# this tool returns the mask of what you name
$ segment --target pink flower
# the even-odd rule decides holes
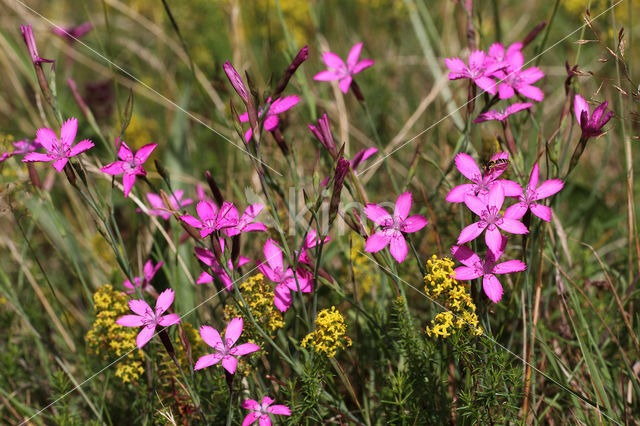
[[[504,63],[507,58],[521,51],[522,47],[522,43],[518,42],[512,44],[505,50],[503,45],[499,43],[495,43],[490,46],[486,60],[487,60],[487,63],[493,63],[505,65]]]
[[[26,139],[19,141],[13,143],[15,150],[11,152],[2,153],[0,156],[0,163],[13,156],[18,155],[26,154],[34,151],[42,147],[42,145],[34,140],[35,141],[31,141]]]
[[[176,314],[170,314],[163,316],[162,315],[170,306],[173,302],[176,293],[171,289],[167,289],[160,294],[157,299],[154,312],[144,300],[129,300],[129,308],[137,315],[126,315],[121,317],[116,320],[116,324],[129,327],[143,327],[136,339],[137,347],[140,349],[152,338],[155,332],[156,326],[166,327],[176,324],[180,322],[180,317]]]
[[[266,396],[262,398],[261,404],[251,399],[245,400],[242,404],[242,408],[248,409],[253,411],[245,417],[242,426],[249,426],[259,419],[259,426],[271,426],[272,423],[270,418],[270,414],[275,414],[289,416],[291,415],[291,410],[286,405],[272,405],[274,401],[271,397]]]
[[[93,29],[91,22],[86,22],[76,26],[70,26],[66,27],[60,26],[55,26],[52,31],[59,36],[63,38],[68,42],[71,43],[75,41],[79,38],[83,36]]]
[[[468,280],[483,277],[483,289],[486,295],[495,303],[501,300],[503,293],[503,289],[495,274],[504,274],[525,271],[526,265],[519,260],[511,260],[496,264],[497,261],[503,253],[506,246],[507,237],[503,235],[500,247],[497,253],[488,250],[485,260],[481,260],[477,254],[465,246],[452,246],[452,253],[455,258],[465,265],[455,269],[455,279],[460,280]]]
[[[612,111],[605,112],[609,102],[606,101],[601,104],[593,111],[593,115],[590,114],[589,106],[585,99],[579,95],[575,95],[574,102],[574,110],[577,121],[582,130],[582,137],[587,138],[599,136],[603,133],[602,129],[606,123],[610,120],[613,115]]]
[[[479,114],[477,118],[473,120],[474,123],[495,120],[503,122],[511,115],[522,110],[530,108],[534,104],[530,103],[514,103],[502,111],[491,110],[484,113]]]
[[[122,141],[118,151],[118,157],[122,160],[114,162],[103,167],[99,170],[110,175],[116,175],[123,174],[124,197],[127,197],[135,182],[136,175],[142,176],[146,176],[146,172],[142,164],[147,160],[149,156],[158,144],[147,144],[142,147],[134,154],[124,141]]]
[[[371,148],[361,150],[357,153],[354,156],[350,161],[351,166],[352,170],[356,170],[360,164],[378,152],[378,148],[373,147]]]
[[[299,256],[298,257],[298,262],[306,264],[311,266],[311,264],[308,252],[311,248],[315,247],[321,243],[320,239],[317,235],[317,231],[313,229],[308,231],[305,241]],[[325,244],[332,239],[328,236],[323,239]]]
[[[339,56],[332,52],[325,52],[323,55],[323,60],[325,64],[329,69],[321,72],[314,76],[314,80],[319,81],[330,81],[339,80],[339,87],[342,92],[346,94],[352,82],[354,75],[375,64],[372,59],[364,59],[359,61],[360,54],[362,49],[363,43],[358,43],[352,47],[348,55],[346,64]]]
[[[31,25],[27,25],[25,26],[21,25],[20,28],[23,38],[26,44],[34,66],[43,62],[49,63],[53,63],[56,61],[45,59],[40,57],[37,48],[33,32]]]
[[[496,77],[501,81],[498,89],[499,99],[507,99],[515,95],[515,91],[526,97],[538,101],[544,100],[544,93],[537,87],[531,85],[543,77],[544,73],[537,67],[532,67],[522,71],[524,60],[521,51],[516,51],[508,52],[504,62],[505,68],[496,72]]]
[[[263,223],[255,221],[256,218],[263,209],[264,205],[257,203],[247,207],[247,208],[240,218],[237,225],[225,229],[226,235],[230,237],[237,235],[243,232],[260,231],[267,231],[267,227]]]
[[[265,244],[263,250],[266,259],[266,263],[262,263],[258,266],[260,271],[271,281],[276,283],[274,302],[275,306],[283,313],[291,306],[292,300],[291,291],[298,291],[298,285],[302,293],[310,293],[313,289],[313,282],[300,274],[293,271],[291,267],[284,268],[282,251],[271,238]]]
[[[154,193],[147,193],[146,195],[149,202],[153,208],[148,210],[148,214],[158,216],[167,221],[171,216],[170,210],[164,204],[162,197]],[[176,190],[173,195],[169,196],[171,204],[171,210],[179,211],[184,207],[193,203],[193,200],[189,198],[183,200],[184,190]]]
[[[195,250],[197,258],[212,269],[212,270],[224,284],[227,290],[231,290],[233,282],[229,276],[222,267],[215,257],[214,253],[204,248],[196,247]],[[204,284],[212,282],[214,280],[213,276],[205,271],[203,271],[196,282],[198,284]],[[251,261],[249,258],[243,256],[239,256],[237,267],[243,266]],[[228,266],[229,270],[235,270],[232,259],[228,259]],[[224,239],[219,239],[222,251],[224,251]]]
[[[519,196],[522,191],[520,185],[516,182],[508,180],[496,180],[506,169],[506,167],[499,167],[491,168],[483,174],[480,169],[471,156],[465,153],[458,153],[455,159],[456,166],[459,172],[474,183],[459,185],[451,189],[446,198],[447,202],[458,203],[464,202],[467,194],[476,196],[485,200],[490,190],[497,185],[503,186],[505,196],[514,197]],[[490,160],[495,161],[499,159],[508,159],[508,153],[497,153]]]
[[[199,358],[195,365],[194,370],[199,370],[210,366],[222,361],[222,365],[230,374],[234,374],[237,365],[237,361],[236,357],[252,353],[261,349],[258,345],[251,343],[242,344],[234,347],[243,330],[243,319],[240,317],[236,317],[229,322],[225,331],[225,340],[224,343],[218,331],[210,326],[203,325],[200,329],[200,334],[205,343],[215,349],[215,353],[203,356]]]
[[[530,180],[527,186],[519,197],[519,202],[511,206],[506,210],[505,215],[518,219],[523,217],[528,209],[536,216],[545,221],[549,222],[551,219],[551,208],[536,202],[540,200],[552,196],[561,190],[564,185],[562,181],[558,179],[547,180],[538,187],[539,175],[539,170],[537,162],[533,168],[530,176]]]
[[[200,220],[190,215],[184,215],[179,218],[192,227],[201,229],[200,232],[201,238],[205,238],[210,234],[221,229],[237,226],[239,219],[237,210],[232,203],[224,202],[219,210],[216,204],[210,201],[200,201],[197,205],[196,209],[200,218]]]
[[[83,140],[74,146],[73,145],[77,130],[78,121],[74,118],[70,118],[62,125],[59,140],[54,131],[48,128],[42,128],[37,131],[36,138],[34,142],[39,144],[47,150],[46,154],[31,152],[24,157],[23,162],[43,162],[54,161],[53,166],[60,173],[68,161],[68,159],[77,155],[93,147],[93,142],[89,140]]]
[[[402,263],[406,257],[408,250],[403,233],[412,233],[418,231],[427,225],[428,221],[422,215],[415,215],[408,217],[412,202],[412,193],[406,192],[399,196],[396,202],[393,217],[381,206],[374,204],[367,204],[364,210],[365,215],[372,221],[379,225],[380,229],[368,238],[365,245],[365,251],[370,252],[378,252],[390,244],[390,251],[395,260]]]
[[[308,124],[308,127],[325,148],[331,155],[335,159],[338,154],[332,134],[330,129],[328,117],[325,112],[319,120],[318,118],[317,126],[311,125],[313,124]]]
[[[474,239],[482,233],[486,228],[485,239],[487,246],[494,254],[499,252],[502,240],[502,236],[498,228],[510,233],[517,234],[523,234],[528,233],[527,227],[516,218],[506,212],[504,215],[500,213],[504,200],[504,191],[502,185],[495,185],[490,190],[486,200],[482,200],[475,196],[467,194],[465,197],[465,203],[470,210],[478,216],[480,220],[469,225],[462,230],[457,241],[458,245],[465,243]]]
[[[456,57],[452,58],[446,58],[445,63],[451,72],[449,73],[448,80],[464,79],[464,78],[472,80],[475,84],[483,90],[491,94],[495,94],[497,90],[497,84],[492,78],[496,73],[504,64],[491,61],[487,61],[487,57],[485,51],[475,50],[469,57],[469,67],[461,59]]]
[[[130,294],[135,292],[135,288],[140,287],[143,291],[149,286],[150,282],[163,264],[162,260],[154,266],[151,260],[148,260],[145,264],[143,270],[143,277],[134,277],[135,287],[128,278],[122,285],[128,289],[125,293]]]
[[[264,129],[270,131],[275,130],[279,122],[278,114],[288,110],[294,106],[299,102],[299,98],[295,95],[292,95],[277,99],[271,103],[268,109],[267,114],[264,120]],[[238,117],[241,123],[249,121],[248,113],[243,113]],[[252,129],[248,129],[245,135],[246,142],[250,140],[252,135]],[[258,117],[263,116],[263,111],[261,108],[258,113]],[[269,97],[266,101],[268,105],[271,101]]]

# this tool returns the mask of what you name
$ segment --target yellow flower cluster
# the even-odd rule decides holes
[[[479,323],[476,313],[476,307],[471,298],[467,285],[456,281],[454,277],[453,261],[447,257],[439,259],[435,254],[427,262],[427,274],[425,278],[425,292],[431,298],[446,307],[447,311],[439,313],[426,329],[427,335],[445,338],[449,336],[456,330],[462,329],[466,324],[474,335],[483,335],[483,330]]]
[[[273,332],[284,325],[282,313],[274,307],[274,290],[270,284],[266,282],[263,275],[259,273],[251,277],[240,285],[239,290],[253,317],[260,327],[265,331]],[[244,323],[244,332],[249,339],[259,339],[259,335],[257,331],[248,319],[244,317],[242,313],[237,307],[230,305],[226,305],[224,311],[226,320],[228,321],[236,317],[243,317]]]
[[[343,316],[336,310],[335,306],[332,306],[331,309],[324,309],[319,312],[315,322],[315,330],[307,335],[301,342],[301,346],[306,348],[309,343],[313,346],[316,352],[324,352],[327,357],[334,357],[338,349],[344,349],[352,344],[351,339],[345,335],[346,331],[346,327]]]
[[[100,356],[103,361],[127,355],[118,363],[115,374],[125,383],[136,381],[144,371],[143,365],[144,355],[142,351],[136,349],[136,337],[138,330],[134,328],[120,326],[114,322],[121,316],[129,312],[126,296],[122,293],[115,291],[111,285],[105,284],[94,293],[94,299],[95,319],[91,329],[87,333],[85,338],[89,347],[89,352]]]

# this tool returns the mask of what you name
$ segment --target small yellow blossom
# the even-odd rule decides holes
[[[453,261],[447,257],[439,259],[435,254],[427,262],[428,273],[425,277],[425,292],[431,298],[447,308],[448,310],[440,313],[432,320],[430,326],[426,326],[426,332],[429,337],[448,337],[455,331],[467,326],[474,335],[483,335],[483,330],[475,313],[476,307],[471,298],[467,284],[456,281],[454,276]]]
[[[306,348],[309,343],[313,346],[316,352],[324,352],[327,357],[334,357],[338,349],[344,349],[352,344],[351,339],[345,335],[346,331],[346,327],[343,316],[336,310],[335,306],[332,306],[331,309],[324,309],[319,312],[315,322],[315,330],[307,335],[301,342],[301,346]]]

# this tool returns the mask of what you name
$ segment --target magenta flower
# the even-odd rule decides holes
[[[210,201],[200,201],[197,205],[196,209],[200,218],[200,220],[190,215],[184,215],[179,218],[192,227],[200,229],[201,238],[205,238],[212,233],[218,230],[237,226],[239,219],[237,210],[233,204],[225,201],[219,210],[216,204]]]
[[[3,153],[0,156],[0,163],[1,163],[11,157],[18,155],[27,154],[36,150],[42,147],[42,145],[34,140],[35,141],[31,141],[25,138],[24,140],[13,142],[14,150],[15,151]]]
[[[83,36],[93,29],[91,22],[86,22],[76,26],[69,26],[65,27],[61,26],[55,26],[52,30],[54,33],[63,38],[68,42],[71,43],[75,41],[79,38]]]
[[[543,77],[544,73],[537,67],[533,67],[523,70],[524,58],[520,50],[515,51],[508,52],[505,61],[505,68],[496,72],[496,77],[500,80],[500,84],[498,88],[499,99],[507,99],[514,96],[516,91],[526,97],[541,102],[544,98],[544,93],[537,87],[531,85]]]
[[[162,219],[167,220],[171,217],[171,210],[179,211],[184,207],[193,203],[193,200],[189,198],[182,199],[184,192],[183,190],[176,190],[173,195],[169,196],[171,207],[170,209],[166,207],[161,196],[154,193],[147,193],[146,195],[148,200],[152,207],[148,212],[151,215],[160,216]]]
[[[272,102],[268,109],[267,114],[264,120],[264,130],[270,131],[275,130],[279,122],[278,114],[288,110],[294,106],[299,102],[299,98],[296,95],[293,95],[279,98]],[[243,113],[238,117],[241,122],[248,122],[249,118],[248,113]],[[245,138],[247,142],[251,139],[252,133],[252,129],[249,129],[245,134]],[[258,112],[258,117],[263,116],[263,111],[261,107]],[[269,97],[266,101],[268,105],[271,101]]]
[[[513,212],[509,214],[504,214],[500,213],[504,200],[504,191],[502,185],[495,185],[490,190],[485,201],[475,196],[467,194],[465,197],[465,203],[473,213],[479,216],[480,220],[465,227],[460,234],[457,243],[459,245],[475,239],[486,229],[485,240],[487,246],[494,254],[499,252],[502,240],[502,236],[498,228],[506,232],[516,234],[525,234],[529,232],[526,226],[516,218],[512,216]]]
[[[142,291],[146,290],[154,276],[164,263],[161,261],[154,266],[151,260],[148,260],[145,264],[143,268],[143,277],[134,277],[135,287],[128,278],[123,284],[123,286],[130,290],[125,290],[125,293],[130,294],[135,292],[135,288],[140,287]]]
[[[402,263],[406,257],[408,250],[403,233],[411,233],[416,232],[423,228],[428,223],[427,219],[420,215],[415,215],[408,217],[412,202],[412,193],[406,192],[399,196],[396,202],[393,217],[381,206],[374,204],[367,204],[364,210],[365,215],[372,221],[379,225],[380,229],[368,238],[365,245],[365,251],[370,252],[378,252],[390,244],[390,251],[395,260]]]
[[[302,293],[310,293],[313,289],[313,282],[297,272],[294,273],[291,267],[284,268],[282,251],[271,238],[265,244],[263,250],[266,259],[266,263],[262,263],[258,266],[260,271],[271,281],[276,283],[274,302],[275,306],[283,313],[291,306],[292,300],[291,291],[298,291],[298,285]]]
[[[160,294],[157,299],[154,312],[144,300],[129,300],[129,308],[137,315],[126,315],[121,317],[116,320],[116,324],[128,327],[143,327],[136,339],[137,348],[141,349],[152,338],[155,332],[156,326],[166,327],[176,324],[180,322],[180,317],[176,314],[161,315],[172,305],[176,293],[171,289],[167,289]]]
[[[265,395],[262,399],[261,403],[251,399],[245,400],[242,404],[242,408],[248,409],[253,411],[244,418],[242,426],[248,426],[253,424],[257,420],[259,420],[259,426],[271,426],[272,424],[270,417],[270,414],[275,414],[289,416],[291,415],[291,410],[286,405],[272,405],[275,400]]]
[[[260,231],[267,231],[267,227],[263,223],[255,221],[256,218],[263,209],[264,205],[257,203],[247,207],[245,211],[240,218],[236,226],[224,229],[226,234],[229,237],[237,235],[243,232]]]
[[[330,81],[339,80],[339,87],[342,92],[346,94],[353,80],[354,75],[375,64],[372,59],[364,59],[359,61],[360,54],[362,49],[363,43],[358,43],[352,47],[348,55],[346,64],[338,55],[332,52],[325,52],[323,55],[323,60],[328,69],[320,72],[313,77],[315,81]]]
[[[195,365],[194,370],[199,370],[210,366],[222,361],[222,365],[230,374],[234,374],[237,364],[237,357],[252,353],[261,349],[258,345],[251,343],[245,343],[234,347],[243,330],[243,319],[240,317],[236,317],[229,322],[225,331],[225,340],[224,343],[218,331],[210,326],[203,325],[200,329],[200,334],[205,343],[215,349],[215,353],[202,356],[198,360]]]
[[[21,25],[20,28],[23,38],[27,46],[32,61],[35,66],[43,62],[48,63],[53,63],[56,61],[42,58],[39,55],[35,41],[33,30],[30,24],[25,26]]]
[[[78,144],[73,145],[77,130],[78,121],[74,118],[70,118],[62,125],[59,140],[54,131],[48,128],[42,128],[37,131],[36,138],[34,142],[39,144],[47,150],[46,154],[31,152],[24,156],[23,162],[43,162],[54,161],[53,166],[58,172],[62,172],[69,159],[93,147],[93,142],[89,140],[81,140]]]
[[[504,64],[491,61],[487,61],[487,57],[485,51],[475,50],[469,57],[469,67],[461,59],[456,57],[452,58],[445,58],[445,63],[451,72],[449,73],[448,80],[464,79],[464,78],[472,80],[475,84],[483,90],[491,94],[495,94],[497,90],[497,84],[492,78],[496,73]]]
[[[321,243],[321,239],[317,235],[317,231],[314,229],[308,231],[306,238],[299,256],[298,257],[298,262],[303,264],[312,265],[311,264],[308,252],[310,249],[315,247]],[[323,242],[325,244],[327,243],[332,239],[328,236],[326,236]]]
[[[452,246],[452,255],[464,265],[455,269],[455,280],[468,280],[483,277],[483,289],[486,295],[495,303],[501,300],[503,293],[503,288],[495,274],[504,274],[524,271],[527,267],[521,260],[511,260],[495,264],[503,253],[507,242],[507,237],[503,235],[500,248],[496,254],[488,250],[485,260],[481,260],[477,254],[465,246]]]
[[[489,168],[484,174],[471,156],[465,153],[458,153],[455,159],[456,166],[461,174],[474,183],[459,185],[451,189],[446,198],[447,202],[458,203],[465,202],[465,197],[467,194],[476,196],[485,200],[490,190],[497,185],[503,186],[505,196],[516,197],[521,194],[522,189],[518,183],[510,180],[496,180],[507,169],[504,167]],[[499,159],[508,159],[508,153],[498,153],[492,157],[492,161]]]
[[[110,175],[118,175],[123,174],[123,178],[124,196],[127,197],[135,182],[136,176],[146,176],[146,172],[142,164],[147,160],[149,156],[158,144],[148,144],[143,146],[134,154],[124,141],[122,141],[118,151],[118,156],[121,161],[117,161],[107,165],[99,169],[103,172]]]
[[[582,137],[587,138],[599,136],[603,133],[602,129],[613,116],[613,112],[609,111],[605,114],[606,109],[608,105],[608,101],[605,101],[595,108],[592,115],[591,115],[588,103],[579,95],[575,95],[574,102],[574,110],[577,121],[582,130]]]
[[[338,154],[336,146],[330,129],[328,117],[325,112],[319,120],[318,118],[317,126],[310,124],[307,125],[311,131],[335,160]]]
[[[519,197],[519,202],[511,206],[506,210],[505,215],[518,219],[523,217],[528,209],[536,216],[545,221],[550,222],[551,218],[551,209],[544,205],[536,202],[540,200],[552,196],[561,190],[564,185],[562,181],[558,179],[547,180],[538,187],[539,175],[539,170],[537,162],[532,170],[528,184]]]
[[[512,44],[505,50],[504,46],[499,43],[495,43],[491,45],[488,51],[487,60],[488,63],[495,63],[505,65],[504,63],[508,57],[510,57],[518,52],[520,52],[522,48],[522,43],[518,42]]]
[[[366,160],[378,152],[378,148],[373,147],[371,148],[363,149],[356,153],[350,161],[351,168],[355,172],[359,165]]]
[[[197,258],[212,269],[212,270],[224,284],[227,290],[231,290],[233,282],[222,266],[220,264],[212,252],[204,248],[196,247],[195,250]],[[204,284],[213,282],[214,277],[204,270],[198,279],[197,278],[196,284]],[[249,258],[240,255],[237,264],[238,268],[250,262]],[[228,266],[229,270],[234,270],[235,268],[231,259],[228,259]],[[219,239],[222,251],[224,251],[224,239]]]
[[[479,114],[477,118],[473,120],[474,123],[495,120],[503,122],[511,115],[517,112],[530,108],[534,104],[530,103],[515,103],[502,110],[503,111],[492,110]]]

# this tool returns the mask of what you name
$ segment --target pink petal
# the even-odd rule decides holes
[[[511,206],[505,211],[504,216],[506,218],[518,220],[522,218],[525,214],[529,207],[526,203],[520,202]]]
[[[411,233],[418,231],[428,224],[427,219],[420,215],[413,215],[405,220],[401,225],[400,229],[402,232]]]
[[[478,255],[466,246],[453,246],[451,250],[452,255],[459,261],[465,265],[471,267],[477,264],[482,263]]]
[[[147,144],[142,147],[136,152],[135,157],[135,163],[138,164],[143,164],[148,158],[153,151],[157,146],[157,144]]]
[[[373,252],[377,252],[385,248],[392,238],[381,232],[376,232],[367,239],[365,246],[365,251],[370,253]]]
[[[199,370],[210,366],[218,363],[222,358],[221,354],[215,353],[217,354],[212,354],[201,356],[196,363],[194,367],[194,370]]]
[[[363,60],[357,63],[351,70],[352,75],[355,74],[359,73],[365,69],[374,65],[375,61],[371,59],[363,59]]]
[[[454,275],[456,280],[469,280],[477,278],[482,276],[481,269],[474,268],[465,266],[459,266],[454,271]]]
[[[159,325],[165,327],[179,323],[181,319],[179,315],[177,314],[170,314],[163,316],[158,322]]]
[[[230,347],[234,345],[240,336],[242,332],[243,328],[243,319],[240,317],[236,317],[231,320],[228,324],[225,333],[225,340],[228,347]]]
[[[200,334],[204,342],[211,347],[215,349],[221,349],[224,345],[221,337],[218,331],[214,328],[203,324],[200,328]]]
[[[486,225],[483,225],[479,222],[475,222],[465,227],[461,232],[458,238],[457,243],[459,245],[465,243],[474,239],[480,235],[484,229]]]
[[[100,171],[110,175],[118,175],[124,173],[124,169],[123,168],[124,162],[120,161],[116,161],[116,162],[109,164],[108,165],[101,168]]]
[[[212,202],[208,201],[200,201],[197,205],[196,209],[201,220],[204,221],[210,219],[216,219],[217,214],[218,210],[217,206]]]
[[[168,309],[174,301],[175,293],[172,289],[167,289],[161,293],[158,297],[155,308],[155,312],[157,317],[158,317]]]
[[[248,113],[243,113],[238,116],[239,121],[242,122],[247,122],[249,121],[249,117]]]
[[[505,197],[518,197],[523,194],[523,190],[520,184],[514,181],[502,179],[494,182],[502,186]]]
[[[260,416],[259,421],[259,426],[272,426],[272,423],[270,418],[267,414],[263,414],[265,415]]]
[[[196,282],[196,284],[206,284],[214,281],[214,277],[205,271],[203,271],[199,277]]]
[[[274,298],[274,304],[281,312],[285,312],[291,305],[292,301],[292,297],[289,289],[284,285],[280,284],[276,286],[274,293],[275,297]]]
[[[25,162],[46,162],[56,160],[57,157],[53,156],[49,154],[45,154],[41,153],[32,152],[25,155],[22,161]]]
[[[261,405],[264,406],[268,406],[272,404],[275,400],[271,398],[270,397],[265,395],[262,399],[261,401]]]
[[[470,54],[469,59],[469,68],[472,70],[478,70],[483,68],[485,63],[486,55],[484,51],[480,50],[475,50]]]
[[[322,57],[324,62],[329,68],[333,68],[335,70],[341,70],[345,69],[345,64],[343,60],[339,56],[332,52],[325,52]]]
[[[64,168],[68,161],[68,158],[62,158],[55,160],[52,166],[59,172],[62,172]]]
[[[488,51],[489,56],[499,60],[502,60],[504,57],[504,46],[499,43],[495,43],[490,46],[490,47]]]
[[[501,185],[495,185],[489,190],[487,205],[490,206],[495,206],[499,210],[501,209],[504,202],[504,191]]]
[[[518,220],[507,218],[502,218],[502,224],[498,226],[503,230],[509,233],[516,234],[525,234],[529,232],[527,228],[523,223]]]
[[[245,417],[243,421],[242,426],[248,426],[254,424],[255,422],[261,415],[259,411],[253,411],[255,412],[250,413]],[[258,406],[257,410],[261,408]]]
[[[516,272],[520,272],[526,270],[526,264],[519,260],[511,260],[494,265],[492,269],[492,273],[497,274],[503,274]]]
[[[483,279],[483,289],[485,293],[494,303],[498,303],[501,299],[503,294],[503,289],[500,283],[496,277],[491,274],[486,274]]]
[[[481,177],[481,172],[478,166],[471,156],[465,153],[459,153],[456,155],[455,162],[456,166],[462,175],[468,179],[477,182]]]
[[[37,130],[35,142],[40,143],[47,151],[52,152],[56,152],[60,144],[60,142],[57,137],[54,131],[48,128],[42,128]]]
[[[155,325],[149,325],[142,328],[142,329],[137,336],[136,340],[136,344],[139,349],[140,349],[149,342],[154,335],[155,333]]]
[[[349,70],[352,70],[358,62],[359,57],[360,55],[363,44],[362,42],[354,45],[351,49],[348,55],[347,62],[347,66]]]
[[[464,201],[466,206],[474,213],[481,218],[483,212],[487,209],[486,203],[481,200],[477,197],[472,195],[466,194]]]
[[[450,81],[451,80],[463,78],[468,78],[470,75],[467,67],[465,63],[460,58],[454,57],[456,58],[445,58],[445,64],[451,72],[448,77]]]
[[[118,157],[123,161],[129,162],[133,160],[134,159],[134,155],[132,151],[124,141],[123,140],[120,144],[118,151]]]
[[[536,200],[539,200],[553,195],[560,191],[563,188],[564,184],[561,180],[555,179],[551,179],[553,180],[548,180],[541,184],[536,190],[537,195]]]
[[[530,206],[531,212],[536,216],[543,220],[547,222],[550,222],[552,216],[551,209],[548,207],[541,204],[535,203],[531,205]]]
[[[314,76],[313,79],[317,81],[333,81],[338,80],[343,77],[342,76],[342,75],[334,71],[330,70],[324,70]]]
[[[184,215],[180,217],[180,220],[195,228],[202,228],[203,226],[202,222],[196,218],[190,215]]]
[[[134,173],[130,173],[126,172],[123,175],[124,196],[127,197],[131,190],[135,182],[136,176]]]
[[[493,95],[497,92],[498,87],[498,83],[491,78],[490,77],[486,77],[482,76],[484,77],[479,77],[474,79],[475,84],[483,90]]]
[[[143,325],[144,325],[143,319],[144,318],[138,315],[124,315],[116,320],[116,324],[123,326],[132,327],[139,327]]]
[[[289,416],[291,415],[291,411],[288,406],[280,405],[272,405],[266,410],[270,412],[270,413]]]
[[[94,147],[94,145],[92,141],[88,140],[83,140],[79,142],[76,145],[72,146],[68,153],[68,157],[73,157],[93,147]]]
[[[270,115],[265,119],[264,124],[264,129],[268,131],[272,131],[272,130],[276,129],[277,126],[279,122],[278,116],[276,115]]]
[[[237,210],[233,203],[224,202],[217,215],[216,220],[216,229],[219,229],[238,225],[239,219],[239,215]]]
[[[76,135],[77,131],[78,122],[76,118],[71,118],[62,124],[60,138],[63,147],[67,149],[72,145]]]
[[[473,194],[473,190],[474,186],[473,184],[463,184],[452,188],[446,197],[446,201],[454,203],[461,203],[465,201],[465,194]]]
[[[241,405],[241,407],[245,409],[256,410],[260,410],[261,406],[262,405],[255,400],[251,399],[246,399]]]
[[[232,356],[228,355],[222,358],[222,365],[230,374],[234,374],[237,366],[237,359]]]
[[[493,226],[488,226],[485,235],[485,241],[487,246],[490,251],[497,255],[500,250],[502,243],[502,236],[499,231],[497,227]]]
[[[395,260],[401,263],[405,260],[408,250],[407,245],[405,239],[399,232],[398,234],[391,238],[390,245],[390,251]]]
[[[508,99],[514,96],[515,92],[513,88],[508,84],[503,82],[499,84],[498,91],[500,100],[501,99]]]
[[[536,67],[532,67],[527,69],[520,72],[519,77],[520,80],[528,85],[532,84],[544,77],[544,72]]]
[[[389,226],[394,222],[391,216],[385,209],[378,205],[374,204],[367,204],[364,210],[364,214],[366,215],[368,219],[379,225],[384,226]]]
[[[145,316],[148,312],[152,312],[151,308],[144,300],[140,299],[133,299],[128,302],[129,308],[135,313],[141,316]]]
[[[396,202],[394,212],[394,219],[399,222],[400,221],[404,221],[408,216],[412,203],[412,194],[409,192],[405,192],[399,196]]]
[[[540,102],[544,99],[544,94],[541,89],[537,87],[529,85],[524,85],[522,86],[518,86],[517,89],[520,94],[524,96],[534,100]]]
[[[350,75],[346,77],[342,78],[339,83],[339,87],[342,92],[346,94],[348,91],[353,79]]]
[[[278,114],[283,112],[291,108],[297,104],[300,100],[298,96],[294,95],[291,95],[280,98],[273,102],[269,109],[269,114]]]
[[[254,222],[256,223],[251,223],[245,226],[242,231],[244,232],[259,231],[267,231],[268,229],[263,223],[259,222]]]
[[[584,126],[588,123],[581,123],[581,117],[583,112],[586,112],[587,118],[589,118],[590,113],[588,104],[585,99],[580,96],[576,94],[574,100],[574,111],[577,121],[580,126]]]
[[[241,356],[258,351],[261,348],[257,345],[252,343],[246,343],[237,346],[231,349],[231,354],[235,356]]]
[[[263,250],[264,255],[267,262],[272,269],[283,269],[283,260],[282,251],[276,244],[274,240],[270,239],[265,244]]]

